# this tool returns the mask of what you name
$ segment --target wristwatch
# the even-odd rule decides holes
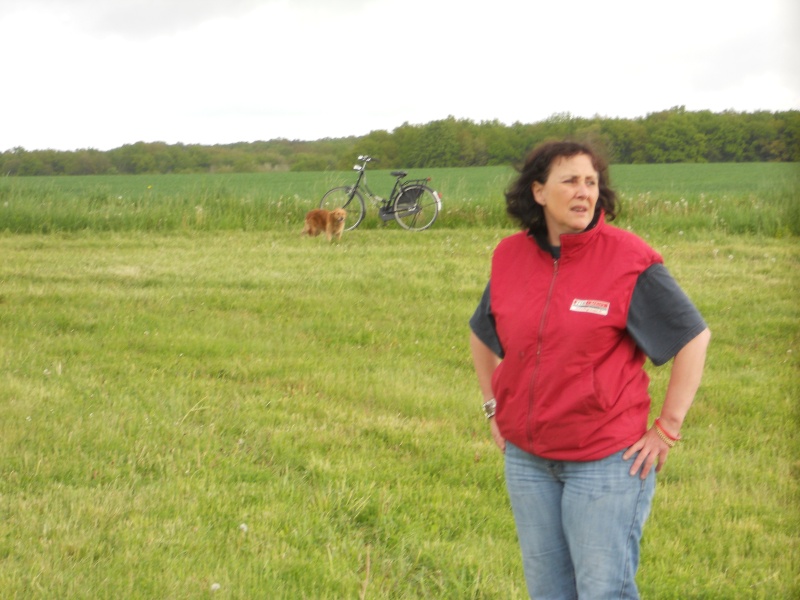
[[[491,419],[495,416],[496,406],[496,399],[492,398],[484,403],[483,403],[482,407],[485,415],[487,419]]]

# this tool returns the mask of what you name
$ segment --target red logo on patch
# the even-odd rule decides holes
[[[570,308],[571,311],[589,313],[607,316],[610,308],[610,302],[597,300],[578,299],[574,299]]]

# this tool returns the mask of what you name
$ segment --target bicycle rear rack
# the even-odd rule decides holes
[[[401,187],[406,188],[406,187],[421,186],[426,186],[430,183],[430,178],[425,178],[423,179],[409,180],[401,183]]]

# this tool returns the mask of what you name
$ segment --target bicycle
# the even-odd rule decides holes
[[[437,192],[426,185],[431,178],[403,181],[408,172],[399,170],[390,172],[396,179],[388,200],[376,195],[368,186],[366,178],[366,168],[368,163],[377,159],[362,155],[357,157],[361,164],[354,165],[353,170],[359,171],[355,185],[334,187],[325,193],[320,203],[320,208],[330,210],[341,207],[347,211],[344,230],[349,231],[357,228],[366,216],[365,193],[374,205],[379,207],[379,215],[384,223],[393,219],[404,229],[415,231],[422,231],[433,225],[441,209],[441,197]]]

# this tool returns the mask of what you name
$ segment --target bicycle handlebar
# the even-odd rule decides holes
[[[365,155],[359,155],[357,160],[364,162],[368,162],[372,161],[379,162],[375,158]]]

